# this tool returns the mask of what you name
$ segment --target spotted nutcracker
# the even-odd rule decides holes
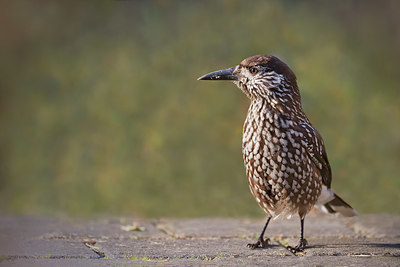
[[[306,215],[315,204],[327,213],[339,213],[345,216],[356,216],[355,210],[331,190],[331,169],[329,164],[322,137],[313,126],[302,109],[300,93],[297,84],[295,75],[289,67],[275,56],[267,55],[257,55],[245,59],[237,66],[209,73],[197,79],[200,80],[232,80],[251,101],[243,129],[242,152],[250,190],[260,206],[268,215],[267,221],[256,243],[248,244],[249,248],[267,247],[269,239],[264,239],[264,233],[270,220],[285,216],[289,217],[296,213],[300,216],[301,228],[301,235],[298,246],[287,248],[294,252],[303,251],[308,242],[303,238],[304,220]]]

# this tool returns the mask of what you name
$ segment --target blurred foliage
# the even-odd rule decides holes
[[[3,212],[40,214],[63,213],[74,215],[95,214],[125,214],[147,216],[258,216],[263,214],[249,192],[241,155],[241,140],[242,128],[249,102],[233,84],[220,82],[197,82],[196,78],[210,71],[232,66],[251,55],[265,53],[276,55],[289,64],[296,73],[303,98],[303,105],[310,119],[324,137],[334,176],[333,189],[360,212],[400,212],[400,1],[365,1],[94,1],[90,2],[50,1],[0,1],[0,94],[0,150],[0,208]]]

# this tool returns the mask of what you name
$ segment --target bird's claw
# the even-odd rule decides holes
[[[302,239],[298,242],[300,243],[294,247],[290,246],[287,247],[287,249],[293,253],[302,252],[306,251],[305,250],[305,246],[306,247],[308,243],[306,239]]]
[[[247,246],[248,248],[253,249],[260,248],[264,248],[268,246],[269,244],[270,239],[269,238],[263,239],[264,238],[259,238],[257,242],[255,243],[249,243]]]

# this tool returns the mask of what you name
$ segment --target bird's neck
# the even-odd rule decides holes
[[[310,123],[308,119],[301,106],[301,103],[291,103],[291,105],[283,103],[281,101],[273,99],[257,98],[252,98],[247,117],[248,120],[253,118],[260,121],[263,121],[268,119],[271,120],[271,118],[275,121],[279,122],[286,121],[292,121],[293,124],[306,123]]]

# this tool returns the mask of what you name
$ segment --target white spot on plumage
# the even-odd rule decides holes
[[[283,139],[285,138],[280,138],[282,139],[279,139],[280,142],[285,148],[288,144],[287,140]]]

